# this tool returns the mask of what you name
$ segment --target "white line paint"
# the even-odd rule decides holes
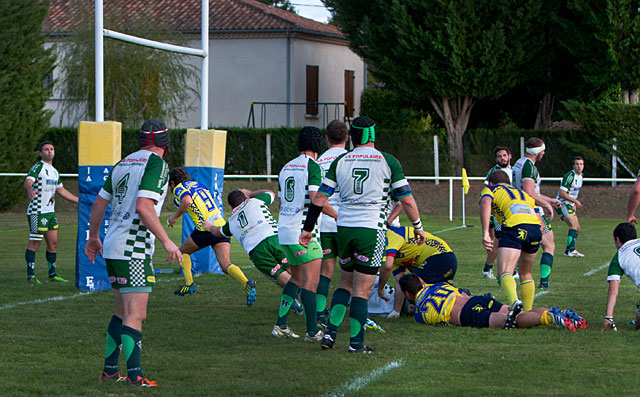
[[[539,292],[534,295],[534,298],[536,298],[540,296],[548,294],[549,292],[548,290],[544,290],[544,291]]]
[[[584,273],[584,276],[587,277],[592,275],[608,267],[609,266],[609,262],[608,262],[597,268]]]
[[[435,232],[431,233],[433,234],[437,234],[449,231],[465,228],[467,228],[467,226],[463,225],[455,227],[445,229]]]
[[[397,360],[391,362],[384,366],[371,371],[368,375],[356,378],[356,379],[346,382],[339,387],[332,393],[325,394],[325,396],[332,397],[342,397],[352,393],[354,393],[362,389],[385,373],[395,368],[398,368],[404,365],[404,360]]]
[[[47,303],[57,301],[62,301],[76,298],[87,295],[92,294],[92,292],[82,292],[77,294],[68,296],[60,296],[36,300],[32,301],[22,302],[0,306],[0,310],[5,310],[15,308],[21,306],[33,304]]]

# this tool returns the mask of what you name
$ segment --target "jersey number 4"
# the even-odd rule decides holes
[[[131,174],[127,173],[117,182],[115,190],[115,196],[118,200],[118,204],[122,204],[123,201],[127,193],[128,189],[128,182],[130,175]]]
[[[370,172],[368,168],[354,168],[352,171],[352,176],[354,179],[354,183],[353,190],[355,194],[363,194],[363,186],[364,182],[368,179]]]

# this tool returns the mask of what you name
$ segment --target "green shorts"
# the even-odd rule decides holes
[[[250,253],[250,258],[257,269],[270,279],[275,282],[279,275],[287,270],[289,267],[286,253],[282,248],[279,243],[277,234],[268,237],[258,244]]]
[[[27,215],[27,222],[28,220],[30,234],[29,239],[32,240],[42,240],[42,236],[47,232],[53,230],[57,230],[59,227],[58,223],[57,218],[53,212],[48,213]]]
[[[564,217],[568,215],[575,215],[575,205],[567,204],[568,203],[563,203],[558,207],[555,208],[556,212],[560,217],[561,220],[564,220]]]
[[[323,259],[337,258],[338,252],[337,233],[331,232],[322,232],[320,236],[321,245],[323,250]]]
[[[339,262],[342,269],[346,271],[356,271],[367,274],[376,274],[380,268],[384,255],[386,243],[386,234],[385,230],[377,229],[338,226],[338,231],[337,235],[338,243],[338,256],[341,258]]]
[[[155,285],[155,279],[153,266],[150,260],[135,259],[125,260],[105,259],[109,278],[112,288],[116,289],[150,287]],[[150,292],[150,290],[143,290],[137,291],[131,290],[127,292]]]
[[[542,220],[542,228],[543,234],[545,234],[552,231],[552,228],[549,220],[542,209],[537,208],[535,209],[536,213],[540,215]]]
[[[316,259],[320,259],[323,257],[322,253],[322,249],[320,245],[317,241],[311,241],[308,248],[306,248],[299,244],[289,245],[282,245],[282,248],[286,254],[288,262],[290,266],[294,266],[301,265]]]

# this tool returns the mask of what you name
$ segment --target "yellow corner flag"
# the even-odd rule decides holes
[[[470,186],[469,180],[465,168],[462,168],[462,185],[464,189],[464,194],[467,194],[469,190]]]

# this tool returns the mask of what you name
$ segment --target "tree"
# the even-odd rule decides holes
[[[186,62],[187,57],[180,54],[153,49],[106,38],[104,42],[104,119],[121,121],[125,126],[138,126],[148,119],[162,119],[173,125],[179,124],[181,117],[193,108],[194,99],[199,98],[199,93],[195,88],[199,83],[198,67]],[[58,48],[64,55],[60,64],[62,69],[60,87],[64,97],[63,110],[65,117],[75,122],[85,119],[95,119],[94,31],[77,31],[70,42],[61,44]],[[127,14],[126,7],[115,7],[111,13],[105,13],[105,27],[118,31],[153,40],[185,45],[187,40],[177,32],[170,32],[163,28],[161,20],[150,5],[139,10],[135,15]],[[77,5],[87,22],[80,26],[93,26],[87,6],[80,1]]]
[[[615,66],[614,73],[620,84],[622,92],[622,98],[624,103],[638,103],[639,98],[638,91],[640,84],[640,2],[637,0],[607,0],[606,13],[611,24],[611,30],[608,35],[607,40],[611,53],[615,61]]]
[[[535,0],[478,0],[471,5],[465,0],[323,0],[326,6],[331,10],[338,25],[349,38],[351,48],[374,68],[376,76],[401,97],[410,99],[414,105],[423,109],[430,104],[443,121],[447,130],[450,155],[456,162],[456,171],[463,163],[462,139],[466,130],[471,112],[478,99],[500,97],[517,84],[527,80],[526,67],[539,53],[542,47],[542,32],[537,25],[541,10],[540,2]]]
[[[6,172],[27,171],[37,158],[36,146],[48,126],[52,112],[43,108],[51,94],[51,86],[48,79],[54,69],[55,55],[50,49],[45,49],[44,43],[45,37],[41,34],[44,19],[47,15],[48,1],[26,0],[17,2],[12,0],[0,0],[0,24],[1,28],[0,33],[0,71],[0,123],[2,130],[0,137],[0,170]],[[0,196],[0,211],[6,210],[25,197],[21,187],[24,178],[5,178]]]
[[[289,0],[256,0],[264,4],[275,7],[280,8],[287,11],[295,12],[295,10],[293,6]]]

